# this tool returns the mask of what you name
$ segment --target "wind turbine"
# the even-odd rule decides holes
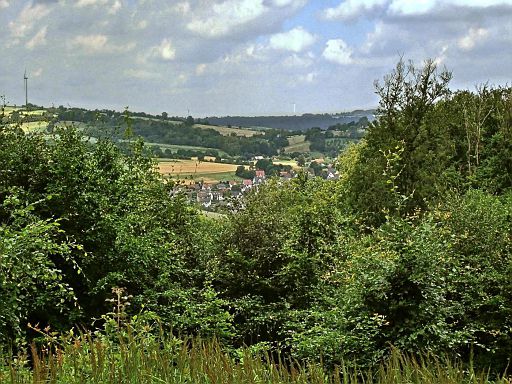
[[[25,105],[27,112],[28,110],[28,78],[27,73],[25,68],[24,76],[24,80],[25,94]]]
[[[294,101],[293,106],[293,113],[295,116],[296,112],[296,104]]]

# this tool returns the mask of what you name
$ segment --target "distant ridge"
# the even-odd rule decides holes
[[[356,110],[351,112],[347,112],[334,114],[308,114],[289,116],[253,116],[255,117],[239,116],[211,117],[205,118],[210,124],[230,126],[255,127],[263,127],[288,130],[298,130],[303,131],[315,127],[326,129],[331,126],[340,123],[348,123],[352,121],[357,121],[363,117],[373,120],[375,110],[371,109],[369,110]]]

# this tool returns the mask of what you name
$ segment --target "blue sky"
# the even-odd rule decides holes
[[[132,110],[183,116],[189,111],[193,116],[291,114],[295,102],[297,113],[337,112],[377,106],[373,82],[390,72],[401,56],[419,64],[429,57],[453,72],[452,89],[473,88],[484,81],[498,86],[512,83],[512,0],[360,0],[73,0],[0,0],[0,95],[4,95],[9,103],[23,103],[23,73],[26,67],[29,78],[29,100],[37,104],[121,109],[128,107]]]

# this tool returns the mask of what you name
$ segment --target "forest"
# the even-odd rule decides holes
[[[173,192],[173,181],[163,182],[141,139],[132,142],[126,154],[106,135],[92,144],[77,127],[56,126],[50,137],[0,122],[0,382],[28,382],[32,374],[51,383],[170,382],[310,382],[506,382],[512,348],[512,88],[481,85],[472,90],[450,91],[451,73],[428,61],[420,65],[402,61],[376,85],[380,105],[362,140],[348,147],[338,158],[339,181],[328,181],[302,174],[286,183],[273,179],[250,194],[226,217],[210,219]]]

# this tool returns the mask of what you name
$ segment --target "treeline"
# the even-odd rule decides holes
[[[62,107],[49,109],[49,114],[55,114],[51,127],[58,121],[72,121],[85,123],[87,127],[85,133],[93,137],[110,137],[116,140],[121,140],[131,137],[142,137],[146,142],[155,143],[210,148],[205,150],[181,149],[179,154],[176,150],[162,149],[157,145],[153,147],[153,154],[157,157],[189,158],[195,156],[219,156],[219,151],[233,157],[239,157],[247,159],[262,155],[268,157],[274,156],[282,152],[285,147],[289,145],[288,136],[306,134],[306,140],[310,142],[310,150],[331,157],[336,157],[348,144],[358,142],[364,135],[369,122],[367,114],[372,111],[360,111],[353,115],[342,115],[336,119],[329,115],[311,115],[315,118],[319,116],[323,118],[329,117],[329,121],[337,123],[322,128],[318,126],[301,127],[305,130],[279,129],[265,129],[259,134],[250,137],[238,136],[234,134],[226,136],[213,129],[195,127],[196,121],[190,116],[186,119],[178,117],[168,117],[166,113],[156,116],[126,111],[124,113],[108,110],[97,110],[93,111],[79,108],[66,108]],[[312,124],[316,119],[310,120],[304,119]],[[352,120],[361,115],[357,120]]]
[[[261,134],[249,137],[232,135],[226,136],[213,129],[205,129],[194,126],[194,120],[191,116],[186,119],[161,117],[157,118],[136,118],[129,112],[123,113],[111,111],[90,111],[78,109],[59,110],[58,119],[62,121],[74,121],[88,123],[87,134],[96,137],[111,137],[119,140],[124,138],[141,137],[147,142],[165,144],[203,147],[216,149],[224,152],[232,156],[240,156],[248,158],[257,155],[270,156],[277,155],[288,143],[285,135],[278,130],[264,130]]]
[[[353,121],[346,123],[339,123],[329,126],[327,130],[323,130],[319,127],[313,127],[305,132],[305,140],[310,142],[310,151],[322,153],[327,156],[334,157],[338,156],[349,144],[353,144],[358,142],[363,138],[370,123],[367,117],[362,117],[357,122]]]
[[[339,159],[340,180],[328,182],[302,174],[289,182],[271,181],[248,195],[225,219],[209,220],[172,192],[173,183],[163,183],[139,141],[132,143],[127,156],[107,137],[90,145],[74,127],[57,128],[52,140],[4,125],[0,130],[0,343],[4,346],[34,337],[27,323],[64,331],[76,325],[95,329],[116,312],[123,323],[159,320],[163,329],[178,333],[214,336],[233,349],[246,345],[253,351],[276,351],[304,362],[321,359],[327,368],[343,362],[363,368],[375,366],[390,354],[390,345],[410,354],[455,355],[493,373],[505,371],[512,349],[512,88],[479,87],[476,92],[448,90],[451,73],[438,71],[433,61],[419,68],[401,62],[377,89],[381,99],[377,120],[369,125],[365,139],[352,146]],[[110,301],[120,290],[130,304],[113,311]]]
[[[359,110],[350,112],[334,114],[314,114],[308,113],[300,115],[278,116],[253,116],[255,117],[241,116],[209,117],[206,119],[212,124],[251,127],[268,127],[281,130],[298,131],[304,131],[314,127],[319,127],[324,130],[331,126],[338,124],[343,124],[357,121],[361,118],[372,118],[375,111],[371,110]]]

